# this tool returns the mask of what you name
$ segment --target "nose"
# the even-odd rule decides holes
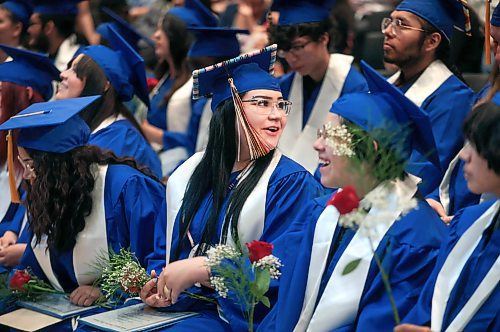
[[[470,157],[470,146],[471,145],[467,144],[459,151],[459,157],[462,161],[467,162],[469,161]]]
[[[67,78],[67,73],[69,69],[65,70],[60,73],[60,77],[62,81],[63,80]]]
[[[325,146],[323,137],[318,137],[314,143],[313,142],[313,147],[315,151],[320,152],[326,151],[325,150]]]

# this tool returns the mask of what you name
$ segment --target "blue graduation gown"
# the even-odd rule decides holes
[[[426,161],[423,155],[414,150],[411,155],[409,165],[406,167],[408,172],[421,178],[422,182],[419,186],[419,190],[424,196],[433,191],[439,184],[450,162],[456,155],[463,145],[462,125],[466,116],[471,109],[475,101],[475,97],[474,92],[455,76],[452,75],[423,101],[421,108],[429,115],[435,140],[441,168],[441,170]],[[412,86],[411,84],[400,88],[405,94]]]
[[[368,91],[368,87],[365,78],[352,66],[343,84],[342,91],[340,95],[341,96],[348,93]],[[313,90],[309,99],[304,101],[303,106],[303,126],[307,123],[321,88],[321,84],[317,84],[317,86]],[[290,72],[280,78],[280,85],[284,100],[285,99],[289,99],[291,97],[289,95],[293,80],[296,73],[294,72]]]
[[[500,254],[500,232],[498,228],[488,235],[494,226],[492,222],[491,227],[482,233],[481,238],[465,264],[451,292],[446,307],[442,327],[444,331],[457,315],[474,292]],[[449,235],[443,243],[435,269],[423,289],[417,305],[404,322],[430,327],[432,302],[437,277],[450,253],[461,237],[476,221],[487,210],[496,202],[489,201],[484,203],[463,209],[456,214],[450,225]],[[500,292],[498,283],[493,291],[465,327],[463,331],[500,331],[499,315],[500,311]]]
[[[270,178],[266,195],[264,228],[261,238],[256,240],[269,242],[275,245],[273,254],[279,258],[283,257],[288,249],[280,244],[283,236],[294,218],[305,219],[309,211],[303,208],[305,203],[312,198],[322,194],[322,187],[307,171],[287,157],[282,156]],[[225,299],[218,296],[212,291],[202,288],[192,287],[189,291],[211,297],[217,300],[229,325],[218,316],[215,306],[202,301],[193,300],[182,296],[176,304],[166,309],[183,311],[190,310],[201,312],[202,316],[190,318],[168,328],[168,330],[191,331],[197,329],[214,331],[233,330],[242,331],[248,329],[247,322],[243,317],[238,305],[230,298]],[[211,195],[207,195],[196,214],[192,222],[190,231],[195,243],[199,243],[202,231],[211,207]],[[269,310],[260,303],[255,310],[254,325],[255,329]],[[276,300],[279,280],[272,280],[267,296],[273,304]],[[177,217],[173,232],[172,256],[179,243],[178,232],[179,219]],[[217,234],[213,241],[214,246],[218,242],[221,232],[224,217],[222,213],[217,226]],[[189,240],[185,239],[184,247],[179,258],[183,259],[188,257],[190,250]],[[229,194],[221,211],[227,210]],[[236,174],[232,174],[232,179],[236,178]],[[245,221],[240,219],[240,223]]]
[[[419,202],[418,209],[412,211],[393,224],[382,239],[376,250],[386,271],[390,276],[390,282],[400,317],[405,317],[416,302],[420,290],[433,269],[441,240],[446,232],[446,228],[426,202]],[[296,221],[285,238],[287,250],[277,303],[261,325],[259,331],[292,331],[300,317],[306,291],[311,254],[317,220],[323,211],[330,195],[315,199],[306,209],[311,211],[310,219]],[[388,296],[385,290],[379,270],[374,259],[372,259],[361,297],[355,322],[337,329],[335,331],[392,331],[394,322]],[[340,241],[327,268],[323,271],[316,306],[334,269],[347,246],[355,234],[353,230],[347,229],[341,239],[341,227],[337,226],[331,242]],[[332,307],[332,316],[336,310]]]
[[[167,127],[167,117],[166,117],[168,105],[165,104],[164,97],[165,95],[172,87],[174,80],[167,78],[150,98],[150,108],[147,115],[147,119],[149,123],[166,131]]]
[[[135,253],[142,266],[148,267],[149,261],[153,254],[155,234],[155,225],[159,216],[159,212],[165,201],[165,189],[162,184],[125,165],[109,165],[105,178],[104,199],[105,223],[108,247],[117,252],[122,248],[128,248]],[[50,257],[52,269],[57,276],[60,283],[66,292],[72,292],[78,285],[73,265],[73,250],[63,252],[51,252]],[[17,269],[30,267],[35,274],[45,281],[49,281],[38,262],[32,247],[28,245],[26,250]]]
[[[458,211],[466,207],[478,204],[480,200],[481,196],[473,193],[468,189],[467,185],[467,181],[465,180],[463,171],[464,163],[462,160],[459,160],[453,170],[450,178],[450,182],[448,187],[449,197],[449,207],[447,213],[451,216],[455,215]],[[426,198],[430,198],[440,202],[440,189],[438,186],[433,192],[426,196]]]
[[[132,124],[127,119],[116,121],[104,128],[92,134],[89,140],[89,144],[96,145],[103,149],[108,149],[113,151],[117,156],[122,157],[129,156],[134,158],[140,165],[148,167],[155,176],[161,179],[162,177],[161,163],[157,155],[148,142]]]

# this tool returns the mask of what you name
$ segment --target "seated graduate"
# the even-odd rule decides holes
[[[176,170],[169,179],[167,186],[166,266],[157,281],[153,279],[142,288],[141,297],[148,305],[159,307],[170,306],[170,310],[199,311],[200,316],[189,318],[168,329],[192,331],[196,329],[216,331],[247,330],[247,322],[240,310],[240,306],[235,299],[219,297],[212,289],[206,264],[206,252],[211,246],[222,243],[234,246],[238,242],[242,244],[257,240],[275,243],[286,231],[294,218],[304,218],[309,212],[302,207],[304,203],[322,194],[321,185],[303,167],[280,153],[276,148],[284,128],[291,105],[282,96],[278,80],[268,73],[273,67],[276,51],[276,44],[260,50],[193,72],[195,94],[204,95],[213,94],[212,103],[213,114],[210,125],[207,149],[194,155]],[[186,289],[194,293],[199,293],[217,300],[217,305],[187,298],[179,294]],[[260,304],[255,307],[254,326],[258,325],[269,309]],[[275,303],[279,281],[273,279],[267,294],[271,303]],[[273,255],[282,257],[287,248],[283,246],[276,246]],[[158,281],[158,294],[152,291],[156,286]],[[195,287],[196,282],[207,287]]]
[[[97,95],[58,101],[34,104],[1,125],[0,130],[21,129],[18,138],[18,158],[24,169],[23,177],[28,183],[26,201],[30,218],[29,225],[32,237],[17,268],[21,269],[29,267],[36,276],[49,283],[56,289],[71,293],[70,302],[83,306],[90,306],[100,295],[100,290],[91,286],[100,273],[94,269],[97,262],[108,254],[109,247],[116,253],[122,248],[128,248],[135,253],[142,266],[147,267],[153,250],[155,224],[165,199],[165,187],[145,168],[139,168],[132,158],[119,158],[111,152],[104,152],[96,146],[88,145],[90,130],[77,113],[89,107],[96,107]]]
[[[499,290],[500,270],[500,228],[500,155],[500,100],[480,105],[468,115],[463,126],[467,142],[459,157],[465,162],[464,171],[468,187],[471,192],[478,194],[487,192],[496,195],[496,199],[460,210],[451,221],[449,235],[443,245],[434,272],[425,285],[415,310],[403,321],[428,327],[422,327],[406,324],[397,327],[395,331],[500,331],[500,294]]]
[[[451,221],[456,212],[466,207],[477,204],[491,198],[487,193],[477,194],[473,193],[468,189],[463,170],[464,166],[464,161],[459,158],[458,153],[450,163],[439,186],[433,192],[426,196],[427,201],[440,216],[442,220],[448,223]],[[492,80],[488,82],[482,90],[477,95],[478,100],[477,104],[492,100],[499,91],[500,87],[500,77],[499,73],[500,59],[500,51],[499,47],[500,37],[500,5],[497,5],[492,16],[490,28],[491,33],[487,40],[491,37],[495,46],[493,50],[495,55],[495,61]]]
[[[102,95],[99,107],[89,109],[83,112],[81,116],[92,130],[89,143],[114,152],[119,157],[132,157],[141,165],[148,167],[158,179],[162,177],[161,165],[158,157],[142,133],[139,125],[133,116],[122,103],[131,99],[135,93],[145,104],[149,104],[143,60],[128,43],[111,28],[109,28],[110,43],[119,50],[117,51],[101,45],[88,46],[78,51],[75,56],[68,65],[68,69],[61,73],[61,82],[55,97],[58,100],[95,95]]]
[[[11,61],[0,64],[0,124],[6,121],[33,103],[48,100],[52,97],[53,93],[52,81],[58,79],[60,73],[49,58],[45,55],[0,44],[0,49],[11,58]],[[8,155],[7,132],[0,132],[0,139],[0,266],[0,272],[5,272],[7,268],[17,265],[24,251],[26,239],[20,237],[25,224],[26,209],[24,205],[20,204],[25,195],[22,183],[22,167],[19,161],[15,158],[12,164],[8,164]],[[11,153],[15,156],[17,152],[16,142],[17,138],[17,131],[14,131],[10,138],[13,143]],[[15,196],[9,198],[10,185]],[[14,170],[9,173],[9,169]]]
[[[295,222],[286,238],[287,250],[277,304],[258,329],[267,331],[390,331],[396,322],[392,305],[403,318],[416,303],[421,289],[433,269],[442,239],[446,233],[446,227],[426,202],[418,199],[417,178],[405,172],[405,166],[412,149],[417,149],[434,163],[438,162],[428,116],[380,76],[387,89],[385,93],[354,93],[341,97],[333,104],[323,129],[318,130],[318,138],[314,144],[322,165],[320,169],[322,185],[340,189],[334,195],[315,199],[306,209],[312,211],[310,219]],[[357,194],[354,201],[361,205],[349,215],[344,205],[350,205],[348,192],[354,189]],[[384,280],[387,276],[392,291],[394,305],[386,291]],[[377,259],[383,267],[385,275],[379,270]]]

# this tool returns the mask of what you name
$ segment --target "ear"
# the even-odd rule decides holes
[[[33,97],[34,93],[33,88],[28,86],[27,88],[26,86],[26,92],[28,96],[28,100],[30,100],[31,101]]]
[[[55,25],[53,21],[51,20],[45,24],[45,25],[43,29],[44,34],[48,36],[49,35],[50,35],[54,32],[55,28]]]
[[[15,30],[14,28],[13,36],[17,38],[18,37],[21,35],[23,27],[23,24],[21,22],[17,22],[15,25]]]
[[[111,85],[109,81],[106,81],[104,88],[104,92],[107,92],[109,89]]]
[[[326,46],[324,47],[328,47],[328,45],[330,40],[330,36],[328,32],[326,32],[319,38],[318,42],[324,45]]]
[[[440,33],[436,32],[434,32],[426,37],[424,44],[424,50],[427,52],[436,51],[442,41],[442,37]]]

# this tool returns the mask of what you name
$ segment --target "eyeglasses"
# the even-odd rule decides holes
[[[383,18],[381,24],[381,30],[383,34],[389,26],[390,26],[392,30],[390,32],[394,35],[399,35],[401,32],[401,30],[413,30],[423,32],[427,32],[427,31],[421,28],[414,27],[406,25],[400,20],[402,19]]]
[[[32,164],[32,159],[29,159],[23,160],[18,154],[17,158],[20,163],[24,169],[26,171],[29,173],[29,177],[36,177],[35,171]]]
[[[281,58],[285,58],[286,54],[289,53],[290,53],[295,56],[300,56],[303,52],[305,47],[313,41],[311,40],[308,41],[301,44],[292,45],[289,49],[285,50],[283,49],[279,49],[277,52],[277,56]]]
[[[328,138],[327,137],[327,126],[325,125],[323,125],[322,128],[318,128],[317,131],[317,139],[323,138],[324,139]]]
[[[274,101],[261,98],[253,98],[248,100],[242,100],[242,102],[249,103],[253,106],[255,106],[258,113],[262,115],[269,115],[274,108],[286,116],[290,113],[291,109],[292,102],[285,100],[281,100],[274,102]]]

